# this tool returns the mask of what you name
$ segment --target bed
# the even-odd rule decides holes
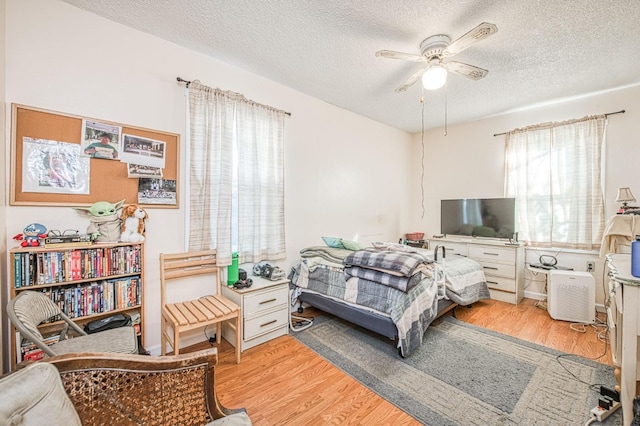
[[[434,319],[459,305],[469,305],[479,300],[490,298],[482,267],[476,261],[457,255],[450,255],[435,263],[432,251],[387,243],[360,250],[315,246],[305,248],[300,251],[301,259],[292,268],[290,276],[292,290],[292,304],[305,303],[332,314],[396,341],[400,356],[407,357],[421,345],[423,334]]]

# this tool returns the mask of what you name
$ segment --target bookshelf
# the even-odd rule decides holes
[[[81,326],[90,321],[122,312],[131,315],[132,319],[140,318],[136,326],[141,344],[144,346],[143,319],[144,247],[143,243],[101,243],[101,244],[70,246],[66,244],[55,246],[17,248],[10,250],[10,295],[12,299],[22,291],[29,290],[42,292],[48,295],[60,308],[66,314]],[[38,359],[38,353],[32,351],[27,342],[23,345],[19,334],[11,324],[11,359],[12,371],[23,359]],[[39,328],[44,337],[49,336],[52,342],[56,342],[56,332],[62,325],[62,321],[41,324]]]

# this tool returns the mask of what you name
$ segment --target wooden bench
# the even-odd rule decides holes
[[[165,356],[167,343],[172,347],[174,356],[179,354],[181,333],[216,324],[216,340],[219,345],[221,339],[221,324],[225,321],[230,321],[230,325],[235,328],[235,336],[236,362],[239,363],[241,358],[242,321],[241,307],[221,295],[221,276],[215,250],[170,254],[160,254],[161,306],[161,354]],[[203,276],[208,284],[211,278],[215,278],[215,293],[197,299],[172,303],[167,301],[167,292],[166,287],[169,282],[184,282],[188,277]]]

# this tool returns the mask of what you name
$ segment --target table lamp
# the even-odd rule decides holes
[[[628,205],[629,202],[635,202],[636,200],[635,198],[628,187],[622,187],[624,188],[619,188],[618,191],[617,195],[616,202],[622,202],[621,210],[625,211],[630,208]]]

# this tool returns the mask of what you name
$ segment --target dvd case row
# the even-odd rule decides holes
[[[70,318],[75,318],[117,310],[130,308],[141,304],[141,280],[139,276],[99,281],[73,287],[60,287],[48,288],[42,291]]]
[[[47,251],[17,252],[13,253],[14,283],[14,289],[28,286],[59,283],[120,275],[140,273],[141,269],[141,245],[131,245],[129,246],[101,247],[82,249],[72,249],[57,251]]]

